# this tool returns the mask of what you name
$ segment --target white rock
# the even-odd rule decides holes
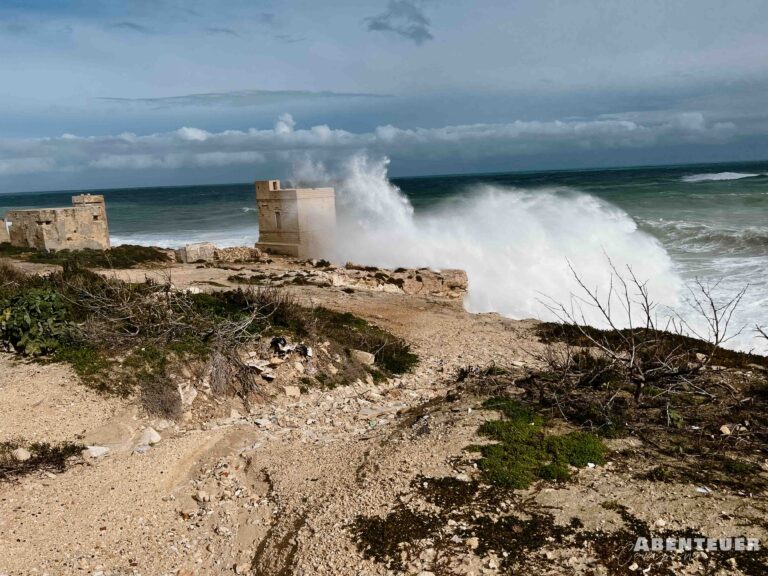
[[[161,419],[154,422],[154,428],[159,431],[162,431],[172,427],[175,424],[171,421],[166,419]]]
[[[155,429],[151,427],[147,427],[143,432],[140,438],[139,443],[141,445],[147,445],[151,446],[158,443],[163,439],[160,435]]]
[[[268,362],[263,360],[257,359],[255,360],[251,360],[245,363],[247,366],[256,370],[259,372],[264,372],[268,367]]]
[[[364,351],[358,350],[354,350],[350,350],[350,356],[362,364],[367,365],[373,365],[376,357],[372,354]]]
[[[12,452],[12,456],[16,461],[21,462],[27,461],[31,459],[31,453],[23,448],[19,447]]]
[[[666,521],[662,519],[658,519],[655,523],[656,526],[658,527],[662,527],[666,526],[667,522]]]
[[[722,425],[720,428],[720,432],[724,435],[731,435],[731,429],[726,425]]]
[[[285,395],[289,397],[293,397],[297,398],[301,396],[301,392],[299,387],[293,386],[287,386],[283,387]]]
[[[182,406],[186,407],[191,406],[198,394],[198,392],[196,388],[190,384],[183,386],[179,386],[178,390],[181,400]]]
[[[102,457],[108,454],[110,450],[106,447],[100,446],[88,446],[81,452],[81,456],[85,459],[97,459]]]
[[[199,491],[195,494],[194,499],[198,502],[208,502],[212,501],[210,495],[206,492],[201,490],[202,491]]]

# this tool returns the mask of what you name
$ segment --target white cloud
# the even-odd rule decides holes
[[[13,175],[34,173],[41,172],[48,172],[55,169],[55,160],[52,158],[30,158],[20,157],[18,158],[0,159],[0,175]]]
[[[379,127],[370,132],[355,133],[322,125],[300,130],[290,114],[281,114],[273,129],[230,130],[214,133],[192,127],[184,127],[174,131],[144,135],[125,133],[113,136],[80,137],[69,134],[56,138],[26,139],[0,139],[0,175],[46,172],[57,170],[136,170],[220,167],[281,161],[309,153],[323,153],[329,159],[335,154],[363,149],[389,155],[393,157],[474,158],[523,155],[568,150],[648,147],[667,144],[718,143],[738,134],[734,124],[720,122],[709,123],[701,113],[690,112],[645,121],[622,118],[600,118],[591,120],[517,121],[511,123],[456,125],[437,128],[400,128],[389,125]]]

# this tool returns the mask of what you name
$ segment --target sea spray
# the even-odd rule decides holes
[[[405,195],[387,179],[387,159],[374,160],[358,154],[342,166],[336,179],[339,226],[339,237],[336,259],[386,267],[402,266],[464,269],[468,274],[470,287],[465,306],[472,312],[497,312],[513,318],[555,318],[545,302],[557,302],[569,305],[579,288],[569,265],[577,272],[585,285],[605,295],[611,274],[609,260],[621,271],[630,266],[638,278],[647,280],[654,301],[663,307],[677,305],[682,284],[666,251],[656,239],[638,229],[634,220],[621,210],[593,196],[564,188],[545,188],[531,190],[485,185],[470,187],[462,194],[423,213],[415,214]],[[598,310],[582,305],[586,321],[594,325],[603,325]],[[622,325],[629,323],[625,313],[619,312],[615,321]],[[303,177],[309,176],[305,165]]]

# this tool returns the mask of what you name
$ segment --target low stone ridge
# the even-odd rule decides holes
[[[258,248],[244,247],[232,247],[228,248],[215,248],[214,255],[216,261],[229,263],[240,262],[259,262],[262,258],[262,252]]]
[[[412,295],[453,300],[463,298],[468,290],[468,279],[465,271],[452,269],[434,270],[425,268],[415,269],[389,269],[351,264],[344,266],[336,266],[324,260],[310,260],[306,261],[287,259],[292,268],[286,270],[284,257],[274,256],[274,265],[250,271],[243,268],[228,278],[232,283],[262,286],[305,285],[342,288],[347,291],[360,290]]]

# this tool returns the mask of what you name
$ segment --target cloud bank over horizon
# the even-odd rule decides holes
[[[86,173],[117,171],[126,172],[135,171],[152,172],[244,166],[256,172],[277,171],[283,173],[298,160],[307,158],[330,163],[339,162],[360,151],[397,159],[427,157],[445,162],[481,160],[495,156],[532,156],[542,153],[618,149],[638,149],[681,144],[715,145],[724,143],[737,135],[737,126],[728,122],[708,122],[701,113],[683,113],[663,120],[641,122],[611,118],[587,120],[523,121],[493,124],[486,123],[410,129],[384,125],[367,132],[352,132],[322,124],[301,129],[290,114],[282,114],[271,129],[228,130],[213,132],[194,127],[183,127],[176,130],[142,135],[128,132],[102,136],[81,136],[66,134],[56,137],[17,139],[0,139],[0,183],[3,177],[38,175],[48,173]]]

